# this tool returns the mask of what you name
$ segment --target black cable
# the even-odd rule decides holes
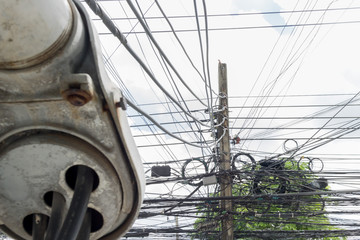
[[[89,240],[91,231],[91,221],[92,217],[91,214],[92,214],[90,209],[88,209],[85,215],[84,220],[80,229],[80,231],[78,235],[76,240]]]
[[[292,48],[285,61],[280,71],[280,74],[271,82],[266,86],[262,89],[262,94],[269,85],[272,85],[268,91],[265,95],[270,95],[270,94],[273,90],[275,87],[275,85],[283,74],[291,67],[304,52],[306,49],[302,51],[298,57],[297,56],[295,60],[291,61],[296,55],[298,51],[300,51],[301,47],[305,42],[304,40],[301,45],[295,53],[293,55],[292,53],[299,39],[299,37],[304,29],[304,27],[302,27],[302,29],[294,44],[293,44]],[[260,117],[261,112],[264,111],[262,109],[258,111],[259,110],[255,109],[251,111],[256,113],[253,114],[259,117]],[[258,103],[259,107],[262,101],[266,103],[268,99],[266,96],[265,98],[261,98],[261,100],[259,104]],[[286,45],[282,50],[280,54],[281,56],[289,42],[290,38],[288,38]],[[316,26],[313,27],[313,28],[305,39],[306,40],[310,35]],[[296,29],[294,28],[291,34],[292,35],[297,31],[297,27]],[[299,19],[298,19],[296,24],[297,24],[301,21],[302,18],[301,15]],[[279,59],[279,56],[274,66],[271,72],[275,69],[275,65],[276,65]],[[254,126],[255,125],[257,120],[253,121],[252,126]],[[310,16],[310,14],[304,23],[306,24]],[[247,137],[248,136],[249,136],[251,131],[248,131]],[[270,78],[270,73],[267,79],[269,80]],[[291,54],[293,56],[290,58]],[[299,69],[300,68],[300,64],[298,68]],[[294,73],[297,74],[297,71]],[[251,121],[250,122],[248,125],[250,125]],[[316,35],[317,34],[315,34],[314,39]],[[311,42],[310,42],[308,46],[309,46]],[[239,135],[240,131],[239,133],[236,135]],[[292,78],[291,83],[293,80]],[[275,100],[274,98],[273,103]],[[242,126],[245,126],[245,122],[244,125]]]
[[[64,215],[65,204],[65,200],[63,196],[59,193],[55,192],[53,192],[52,206],[51,214],[45,240],[51,240],[56,239],[58,234],[60,230],[60,227],[62,223]]]
[[[309,108],[328,107],[344,107],[344,105],[340,104],[305,104],[303,105],[268,105],[250,106],[231,106],[232,110],[233,109],[241,108],[239,109],[248,108],[254,109],[257,108],[266,108],[264,109],[273,108]],[[360,106],[360,104],[345,104],[346,107],[353,106],[351,107],[356,107]]]
[[[211,142],[210,145],[203,145],[208,143],[206,142],[200,142],[200,144],[195,143],[187,141],[175,135],[168,131],[159,124],[148,114],[143,111],[139,108],[133,103],[131,101],[127,100],[128,105],[138,112],[143,115],[152,122],[160,129],[165,132],[169,135],[178,140],[182,142],[182,144],[185,143],[192,146],[200,148],[208,148],[214,146],[220,141],[223,136],[221,136],[219,140]],[[169,145],[167,144],[162,144],[165,145]],[[225,130],[224,133],[226,132]]]
[[[128,19],[130,19],[127,14],[125,10],[120,1],[119,2],[119,3],[122,9],[126,16],[126,18],[129,22],[132,27],[130,31],[131,32],[133,31],[138,24],[138,22],[133,25],[135,26],[132,26],[131,21]],[[122,44],[121,42],[117,47],[109,56],[105,62],[105,64],[108,62],[115,52],[119,49]],[[145,12],[145,14],[151,9],[154,4],[153,2],[147,9]],[[137,35],[136,38],[139,43]],[[142,49],[141,45],[140,48]],[[128,35],[125,36],[128,37]]]
[[[174,155],[168,146],[164,146],[165,151],[171,156],[172,155],[173,155],[172,158],[175,159],[176,159],[175,155]],[[173,81],[177,89],[178,89],[176,84],[172,77],[171,73],[168,68],[165,62],[164,64],[165,66],[168,71],[168,73]],[[166,74],[166,72],[159,58],[156,53],[155,49],[153,49],[155,53],[155,54],[159,60],[160,64],[161,64],[164,71]],[[144,55],[145,59],[147,59],[146,58],[140,43],[137,37],[136,35],[136,37],[137,39],[140,47]],[[138,6],[145,21],[146,21],[145,18],[144,12],[143,14],[139,5]],[[147,125],[152,133],[155,134],[151,127],[147,124]],[[198,125],[195,122],[195,125],[199,128],[199,132],[202,137],[202,134]],[[185,105],[187,110],[190,112],[184,100],[183,101],[184,105]],[[159,139],[156,135],[156,138],[161,145],[160,137]],[[149,39],[152,49],[153,47],[152,43]],[[190,123],[189,125],[192,130],[193,127]],[[186,118],[189,123],[189,120],[187,116],[185,115]],[[147,121],[143,117],[145,123],[147,123]],[[183,99],[181,95],[181,93],[180,92],[180,97]],[[182,100],[178,99],[178,103],[179,102]],[[205,141],[205,139],[203,136],[203,140]],[[128,15],[125,12],[126,16]],[[175,93],[176,94],[175,90],[173,89]],[[171,83],[169,79],[170,85]],[[170,78],[168,77],[167,77],[168,79]],[[136,2],[138,3],[137,0]],[[120,4],[122,7],[121,3]],[[152,6],[154,3],[151,5]],[[143,68],[142,70],[144,71]],[[134,99],[133,101],[135,102]],[[169,108],[170,110],[170,105]],[[174,118],[173,115],[172,117]],[[180,126],[183,128],[181,125]],[[186,144],[185,147],[186,149]],[[168,101],[167,103],[169,103]],[[174,104],[173,102],[172,104]],[[170,111],[169,109],[168,111]],[[190,131],[189,133],[191,133]],[[149,8],[148,9],[149,11]],[[164,63],[164,60],[163,61]],[[190,134],[189,135],[190,137]]]
[[[304,98],[313,97],[327,97],[346,96],[352,96],[356,93],[332,93],[327,94],[297,94],[277,95],[271,95],[267,96],[263,95],[251,95],[247,96],[243,95],[237,96],[228,96],[229,99],[258,98],[265,98],[263,97],[272,98],[289,98],[306,97]],[[140,106],[145,106],[149,105],[152,106],[167,103],[171,103],[169,102],[163,102],[159,103],[155,102],[149,102],[147,103],[142,103],[137,105]],[[187,99],[186,102],[193,102],[197,101],[197,99]],[[201,100],[205,100],[207,99],[203,99]]]
[[[329,120],[324,123],[322,127],[317,130],[308,140],[297,149],[292,155],[293,156],[301,149],[305,147],[322,129],[331,121],[334,119],[332,118],[329,119]],[[360,94],[360,92],[358,92],[347,102],[343,105],[342,104],[341,108],[332,116],[335,117],[347,106]]]
[[[46,231],[47,223],[47,216],[46,216],[42,214],[33,214],[32,229],[32,234],[33,240],[43,240]]]
[[[167,164],[176,163],[185,162],[189,160],[190,158],[185,158],[187,159],[180,159],[172,161],[167,161]],[[143,162],[143,165],[154,165],[152,164],[157,165],[162,164],[162,162],[158,161],[154,162]],[[202,158],[202,157],[205,158],[213,156],[211,155],[207,155],[203,156],[193,157],[191,159]]]
[[[201,79],[205,82],[205,80],[203,76],[201,74],[199,70],[198,70],[193,62],[190,57],[186,50],[181,41],[176,33],[175,29],[174,28],[163,10],[157,0],[155,0],[156,3],[159,9],[162,14],[162,17],[160,18],[165,18],[168,24],[171,29],[174,36],[178,42],[187,58],[196,72],[197,72]],[[216,94],[215,91],[214,94]],[[149,19],[148,17],[147,19]],[[151,20],[151,17],[150,18]],[[197,99],[196,100],[197,102]]]
[[[338,190],[336,191],[329,191],[307,192],[303,192],[287,193],[265,194],[254,195],[244,196],[219,197],[204,197],[200,198],[198,197],[192,198],[186,199],[188,198],[174,198],[152,199],[146,199],[142,202],[149,204],[159,203],[164,202],[177,202],[181,201],[188,202],[193,202],[211,200],[209,201],[216,200],[228,200],[249,199],[267,198],[272,197],[295,197],[304,196],[325,195],[330,195],[340,193],[338,194],[352,193],[356,193],[360,192],[360,190]]]
[[[171,114],[169,115],[175,114],[179,114],[183,112],[180,111],[173,111],[169,112],[161,112],[148,114],[152,116],[159,115],[166,115]],[[206,110],[204,109],[200,109],[202,110],[195,110],[189,111],[193,113],[198,112],[202,112]],[[127,117],[140,117],[143,115],[138,115],[132,114],[134,115],[130,115]],[[200,121],[206,122],[209,120],[201,120]]]
[[[240,30],[263,29],[276,28],[286,28],[303,27],[320,26],[333,25],[352,24],[356,24],[360,23],[359,19],[353,21],[334,22],[312,23],[297,24],[281,25],[269,25],[255,26],[233,27],[225,27],[213,28],[209,28],[208,31],[221,31]],[[199,31],[196,29],[179,29],[175,31],[178,33],[195,32]],[[170,33],[172,32],[169,30],[154,30],[153,29],[152,34]],[[147,32],[143,31],[139,31],[135,32],[125,32],[122,34],[144,34]],[[100,32],[99,35],[109,35],[113,33],[104,32]],[[200,29],[200,31],[205,31],[205,29]]]
[[[203,201],[198,201],[182,203],[180,206],[191,210],[179,211],[173,211],[169,213],[165,213],[164,210],[168,208],[175,206],[171,204],[157,205],[150,205],[142,206],[141,211],[142,211],[141,216],[144,217],[148,217],[151,215],[163,215],[170,216],[173,214],[182,214],[199,213],[199,208],[205,208],[205,206],[211,205],[213,208],[209,211],[213,213],[220,211],[220,207],[217,211],[216,208],[219,204],[220,200],[201,200]],[[301,202],[312,203],[316,203],[324,201],[327,204],[336,204],[336,206],[349,206],[349,202],[355,204],[359,203],[360,199],[356,198],[350,198],[342,194],[343,198],[335,197],[318,199],[320,198],[302,198],[298,200],[294,198],[290,198],[284,197],[284,199],[268,199],[273,204],[281,204]],[[231,214],[241,216],[250,216],[270,218],[271,217],[279,217],[279,211],[273,212],[271,210],[266,213],[261,214],[261,216],[257,215],[259,212],[252,210],[246,209],[249,211],[234,212]],[[282,218],[293,218],[299,216],[309,216],[309,212],[299,211],[291,211],[290,209],[286,209],[287,211],[280,212]],[[311,212],[310,215],[327,214],[359,214],[359,211],[341,211],[337,210],[333,211],[325,210],[327,211],[322,210],[322,211]],[[249,197],[238,200],[233,200],[234,206],[254,203],[254,198]],[[161,209],[153,212],[149,212],[143,211],[146,209]],[[202,209],[201,212],[205,212],[207,211]],[[193,207],[193,212],[192,210],[188,207]]]
[[[203,102],[201,100],[192,90],[186,83],[182,77],[180,75],[167,56],[158,43],[153,36],[150,30],[143,20],[140,15],[137,11],[135,7],[130,0],[127,0],[127,2],[129,6],[137,18],[140,23],[147,34],[148,38],[149,36],[151,40],[155,46],[158,50],[160,54],[165,60],[176,75],[178,78],[193,96],[199,100],[199,102],[205,106],[207,105]]]
[[[296,119],[303,118],[301,119],[334,118],[336,119],[339,118],[358,118],[358,116],[350,117],[340,117],[336,116],[322,117],[317,117],[317,115],[323,114],[325,110],[326,111],[333,110],[337,108],[350,107],[359,107],[360,105],[360,104],[347,104],[338,103],[336,104],[315,104],[293,105],[275,105],[257,106],[253,106],[249,105],[245,106],[232,106],[231,109],[237,109],[235,108],[243,109],[266,108],[266,109],[271,108],[315,108],[328,107],[326,108],[309,116],[297,117],[263,117],[266,119]],[[175,114],[179,114],[183,112],[179,111],[173,111],[171,112],[159,112],[148,114],[151,115],[158,115]],[[229,119],[262,119],[262,117],[254,117],[249,116],[245,117],[232,117]],[[205,111],[205,109],[201,109],[199,110],[194,110],[189,112],[200,112]],[[128,115],[128,117],[139,117],[142,115]],[[140,104],[138,106],[144,106],[147,104]],[[360,99],[356,99],[356,101],[358,100]]]
[[[241,138],[242,141],[257,141],[255,140],[262,141],[284,141],[288,139],[289,138],[283,137],[279,137],[275,138],[271,137],[265,138],[267,137],[257,137],[255,138],[249,137],[247,138]],[[346,137],[340,136],[342,137],[327,137],[311,138],[314,140],[331,140],[329,141],[338,140],[351,140],[355,139],[355,140],[360,138],[360,136],[356,136],[352,137],[353,136]],[[169,146],[180,145],[184,143],[168,143],[166,144],[161,145],[157,144],[141,145],[136,146],[139,148],[155,147],[164,146]],[[305,137],[298,137],[293,139],[297,140],[306,140],[309,138]],[[307,150],[299,153],[294,156],[300,156],[305,153],[306,153],[311,150]],[[278,155],[277,156],[277,157],[285,155],[286,154],[282,153]],[[190,144],[196,144],[199,142],[193,142]],[[320,146],[320,145],[314,147],[314,149]],[[358,129],[354,129],[354,131],[356,130]],[[157,134],[160,135],[162,134]]]
[[[292,14],[296,13],[315,12],[333,11],[352,10],[356,10],[360,9],[360,7],[348,7],[344,8],[336,8],[324,9],[294,10],[282,11],[260,12],[236,13],[211,14],[206,15],[210,18],[215,17],[229,17],[240,16],[259,15],[280,14]],[[162,16],[148,16],[147,19],[172,19],[190,18],[194,18],[197,16],[191,15],[181,15],[169,16],[165,17],[164,15]],[[124,20],[128,21],[129,20],[137,20],[137,18],[133,17],[128,18],[120,17],[113,17],[115,18],[110,18],[115,21]],[[99,1],[119,1],[117,0],[96,0]],[[198,17],[205,17],[205,15],[198,15]],[[101,20],[102,19],[91,19],[95,21]],[[127,0],[122,0],[125,1]]]
[[[228,129],[243,129],[262,130],[317,130],[320,128],[316,127],[284,127],[280,126],[278,127],[231,127]],[[189,121],[170,121],[168,122],[159,122],[159,124],[164,125],[189,124]],[[135,128],[144,127],[153,126],[156,124],[150,123],[146,124],[142,124],[130,125],[131,128]],[[350,129],[354,129],[354,127],[324,127],[323,130],[347,129],[350,130]],[[189,130],[186,130],[182,131],[175,132],[178,133],[201,132],[206,132],[204,131]],[[328,119],[333,117],[325,117],[323,118],[310,118],[313,119]],[[194,121],[190,121],[190,123],[194,123]],[[351,119],[355,119],[353,118],[348,118]],[[297,118],[295,119],[300,119],[298,118]]]
[[[347,129],[341,129],[338,131],[333,130],[328,133],[321,135],[323,136],[318,136],[319,140],[315,140],[314,136],[323,129],[325,125],[321,128],[310,138],[295,151],[291,154],[294,156],[298,156],[302,154],[307,152],[324,145],[334,140],[339,139],[346,139],[343,136],[347,135],[359,129],[360,128],[359,123],[358,123],[351,125],[351,128]],[[327,139],[327,141],[322,141],[323,139]],[[328,134],[332,132],[333,132],[336,132],[332,134]],[[299,150],[303,150],[300,153]],[[331,120],[333,119],[330,119],[327,123]],[[309,150],[304,150],[304,149],[308,149]],[[357,119],[353,120],[354,121]]]
[[[211,112],[211,106],[212,102],[209,103],[208,88],[207,90],[208,86],[207,81],[208,81],[208,77],[206,73],[206,67],[205,63],[203,47],[201,33],[200,29],[200,25],[198,17],[198,12],[197,7],[196,0],[193,0],[194,5],[195,17],[196,21],[197,29],[198,36],[200,49],[202,66],[204,80],[205,86],[205,91],[207,96],[206,100],[207,99],[209,109]],[[206,24],[206,34],[208,33],[207,28],[207,21]],[[209,86],[210,88],[210,85]]]
[[[167,65],[166,61],[162,55],[160,56],[162,60],[162,62],[158,56],[158,55],[153,46],[153,44],[149,36],[148,37],[151,48],[152,48],[169,82],[172,87],[178,102],[182,101],[183,102],[186,109],[186,110],[190,112],[190,110],[181,93],[172,75],[170,70]],[[197,125],[199,124],[194,123],[198,130],[200,136],[199,138],[196,134],[195,136],[199,142],[204,141],[206,140],[200,130],[200,126]],[[187,123],[189,127],[193,130],[194,130],[192,125],[187,115],[183,116],[181,114],[181,116]],[[137,0],[136,1],[138,7],[142,17],[143,18],[146,25],[147,25],[147,20],[146,22],[145,16],[141,9],[140,5],[139,5]],[[164,147],[167,151],[172,153],[172,152],[168,146],[164,146]],[[184,144],[185,149],[189,152],[189,151],[186,145]],[[182,125],[179,125],[184,131],[185,129]],[[172,114],[173,121],[177,121],[174,119],[176,119]],[[171,108],[172,107],[168,106],[169,113]],[[173,153],[173,159],[176,159],[176,157]],[[188,134],[188,136],[193,136],[190,134]],[[175,107],[174,103],[172,103]]]
[[[75,188],[73,198],[71,202],[69,210],[65,219],[57,240],[75,240],[79,232],[86,213],[88,203],[93,186],[93,174],[92,169],[85,166],[78,166],[77,176]]]
[[[248,237],[251,236],[263,236],[261,237],[270,236],[281,236],[288,237],[293,235],[298,237],[305,236],[313,236],[317,238],[321,236],[323,237],[330,236],[330,234],[346,234],[349,236],[360,236],[360,232],[359,228],[354,230],[264,230],[234,231],[238,234],[236,236]],[[130,232],[149,233],[196,233],[199,231],[195,229],[168,228],[134,228],[130,230]],[[215,230],[209,230],[208,233],[219,233],[219,231]],[[270,238],[275,240],[276,238]],[[339,235],[342,236],[344,235]],[[260,238],[263,239],[265,238]]]
[[[121,43],[123,44],[126,49],[140,65],[148,75],[153,81],[168,98],[172,101],[187,115],[196,121],[200,124],[206,127],[211,127],[207,125],[198,120],[197,118],[192,115],[179,103],[176,100],[162,85],[140,58],[134,51],[127,42],[127,40],[122,32],[117,28],[109,17],[109,16],[104,13],[102,9],[97,3],[96,1],[92,0],[85,0],[88,5],[94,13],[100,17],[105,25],[111,32],[114,36],[118,38]]]
[[[133,102],[137,104],[136,101],[126,86],[122,81],[118,73],[110,59],[110,61],[104,66],[108,66],[110,65],[112,71],[111,72],[114,77],[117,81],[122,87],[122,91],[126,93],[127,96],[126,97],[130,99],[132,99]],[[148,127],[151,133],[149,136],[155,136],[155,138],[160,145],[161,145],[163,140],[157,136],[154,130],[150,125],[146,119],[146,118],[141,115],[142,120],[148,124],[144,125],[144,126]],[[171,158],[176,159],[176,157],[175,155],[168,146],[164,146],[164,152],[168,154]],[[143,136],[145,135],[141,129],[139,127],[138,129]],[[156,148],[156,150],[165,162],[167,162],[166,161],[158,151]],[[139,40],[138,42],[143,53],[143,50],[141,46]],[[146,138],[150,143],[150,141],[146,136]],[[148,7],[148,9],[147,12],[149,9]],[[171,102],[166,102],[169,103]]]
[[[163,65],[164,65],[168,73],[169,77],[167,77],[171,86],[172,86],[173,90],[176,96],[176,90],[178,93],[177,99],[180,103],[181,100],[183,102],[185,107],[188,112],[190,112],[190,110],[181,93],[172,75],[170,70],[167,65],[164,56],[161,55],[161,56],[163,63],[162,65],[160,59],[159,61],[162,67]],[[195,136],[199,142],[203,141],[206,142],[205,138],[200,130],[200,126],[198,124],[194,123],[197,128],[199,132],[198,132],[200,136],[199,138],[196,134]],[[187,115],[183,116],[181,115],[183,119],[187,121],[189,127],[193,130],[194,130],[192,125]],[[136,1],[142,17],[144,20],[144,22],[147,26],[147,22],[145,18],[145,15],[142,13],[140,5],[139,5],[137,0]],[[153,48],[153,45],[150,37],[148,36],[151,47]],[[186,145],[184,143],[184,146],[188,152],[190,152],[189,151]],[[175,121],[175,116],[171,115],[174,121]],[[181,124],[180,127],[185,130],[183,126]],[[153,49],[156,56],[157,56],[155,49]],[[164,66],[163,68],[164,72],[166,73]],[[168,111],[170,111],[170,105]],[[190,134],[187,135],[191,136]],[[171,78],[172,82],[170,80]]]
[[[316,119],[321,115],[330,111],[335,110],[339,107],[341,106],[345,106],[345,104],[351,104],[347,101],[343,101],[335,106],[330,107],[316,112],[312,114],[303,117],[299,117],[298,120],[294,121],[284,124],[277,126],[280,127],[284,127],[298,124],[299,123],[303,122],[306,120],[310,120],[314,118],[315,119]],[[262,137],[258,135],[262,135],[265,133],[260,133],[252,136],[252,138],[257,137]],[[338,117],[333,115],[334,116],[323,118],[326,119],[335,119]],[[353,118],[351,119],[357,119],[357,117]],[[266,131],[264,132],[268,132],[270,131]],[[355,100],[351,101],[354,102]],[[356,101],[358,100],[357,98]],[[282,134],[281,136],[283,136]]]

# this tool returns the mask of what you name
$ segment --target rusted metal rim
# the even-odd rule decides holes
[[[81,89],[68,89],[63,92],[62,93],[63,97],[73,105],[76,106],[82,106],[84,105],[92,99],[92,96],[88,93],[85,91]]]

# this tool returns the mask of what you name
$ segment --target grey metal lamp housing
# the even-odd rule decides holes
[[[116,239],[127,232],[137,217],[142,202],[145,183],[142,164],[127,121],[125,111],[126,105],[122,104],[122,94],[118,87],[108,78],[103,65],[98,38],[90,19],[80,3],[63,0],[34,0],[12,1],[0,0],[0,12],[5,14],[0,15],[0,177],[0,227],[8,234],[17,239],[31,239],[35,233],[32,224],[37,223],[36,217],[43,217],[47,225],[55,208],[52,204],[56,195],[64,200],[63,212],[68,212],[74,195],[74,182],[77,177],[77,168],[84,166],[91,170],[94,180],[91,184],[91,193],[86,207],[90,213],[91,228],[90,239]]]

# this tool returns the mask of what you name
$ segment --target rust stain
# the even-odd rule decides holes
[[[92,96],[88,93],[85,91],[81,89],[68,89],[64,91],[63,90],[62,94],[65,99],[73,105],[76,106],[82,106],[84,105],[92,99]]]

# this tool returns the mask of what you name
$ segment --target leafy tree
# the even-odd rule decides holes
[[[8,239],[6,235],[2,232],[1,231],[0,229],[0,240],[4,240]]]
[[[329,190],[326,179],[320,178],[310,171],[308,163],[299,163],[292,159],[263,160],[256,163],[249,154],[243,154],[247,157],[252,159],[239,160],[237,166],[233,165],[233,171],[235,174],[233,178],[233,196],[239,196],[241,200],[233,202],[233,222],[235,231],[282,230],[282,231],[305,230],[339,230],[339,228],[329,225],[329,220],[324,211],[326,197],[316,194],[316,192]],[[199,217],[194,226],[199,232],[193,236],[202,239],[218,239],[220,236],[207,234],[212,231],[221,231],[220,225],[220,221],[226,212],[222,212],[217,201],[210,201],[202,206],[198,207],[199,213]],[[345,239],[341,237],[328,237],[323,239]],[[220,193],[213,193],[212,197],[219,197]],[[269,236],[267,239],[276,239],[278,238]],[[248,239],[257,239],[250,236]]]

